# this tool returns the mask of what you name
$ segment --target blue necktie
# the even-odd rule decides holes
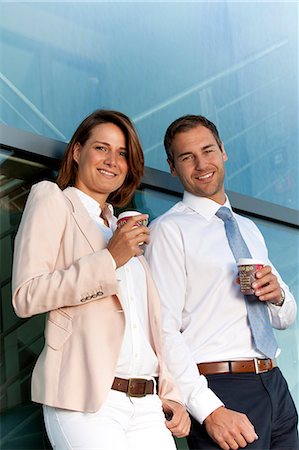
[[[277,345],[271,324],[266,304],[257,300],[247,299],[248,296],[244,296],[246,300],[247,314],[255,347],[265,355],[270,358],[274,358],[277,350]],[[240,258],[251,258],[250,252],[241,234],[237,223],[230,209],[226,207],[222,207],[216,212],[216,216],[223,220],[229,245],[236,261]]]

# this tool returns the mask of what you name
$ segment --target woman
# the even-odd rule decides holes
[[[143,449],[170,450],[176,448],[170,431],[179,438],[189,433],[190,421],[162,359],[159,310],[159,301],[139,244],[149,242],[149,230],[146,226],[132,227],[136,221],[146,219],[146,215],[135,216],[118,230],[111,205],[121,207],[127,204],[140,182],[144,161],[139,139],[129,118],[123,114],[115,111],[98,110],[86,118],[77,129],[66,150],[56,184],[45,180],[32,187],[16,238],[13,271],[13,303],[16,313],[23,318],[48,311],[45,332],[45,346],[34,368],[32,379],[32,400],[42,404],[47,432],[52,445],[56,449],[138,450]],[[166,422],[163,410],[173,418]]]

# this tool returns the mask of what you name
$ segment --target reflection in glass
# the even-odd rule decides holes
[[[31,372],[37,356],[43,347],[44,316],[40,315],[26,319],[21,319],[16,316],[11,305],[11,275],[14,238],[19,224],[26,199],[32,184],[43,178],[53,179],[53,172],[45,165],[18,157],[13,151],[0,150],[0,224],[1,288],[1,351],[1,437],[0,446],[2,450],[21,449],[47,449],[47,440],[42,430],[42,423],[40,407],[31,403],[30,398],[30,384]]]
[[[189,113],[203,114],[217,124],[228,154],[226,187],[230,190],[298,210],[298,7],[296,2],[224,2],[3,2],[0,19],[2,64],[0,83],[1,121],[9,125],[66,142],[79,122],[93,110],[102,107],[123,111],[134,119],[141,136],[148,166],[168,171],[163,145],[163,136],[168,125],[179,116]]]

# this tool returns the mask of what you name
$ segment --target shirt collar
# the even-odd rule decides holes
[[[220,205],[216,202],[208,198],[196,196],[186,191],[184,191],[182,202],[188,207],[203,217],[209,222],[221,206],[224,206],[225,206],[232,210],[229,200],[225,194],[226,200],[224,205]]]
[[[100,217],[102,210],[98,202],[90,196],[79,189],[75,187],[74,188],[78,196],[90,215],[90,216],[95,217]],[[114,214],[114,210],[112,205],[106,202],[103,211],[104,214],[107,219],[111,218]]]

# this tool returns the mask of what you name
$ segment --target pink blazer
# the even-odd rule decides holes
[[[125,319],[115,271],[103,237],[73,190],[68,188],[63,191],[53,182],[43,181],[33,186],[27,201],[15,242],[12,288],[13,292],[13,305],[18,316],[25,317],[47,312],[45,332],[45,345],[34,368],[32,378],[32,401],[69,410],[96,412],[103,403],[111,387],[124,333]],[[180,396],[163,361],[160,320],[160,305],[157,293],[144,258],[140,257],[146,273],[148,297],[148,307],[153,346],[159,360],[159,396],[180,402]]]

